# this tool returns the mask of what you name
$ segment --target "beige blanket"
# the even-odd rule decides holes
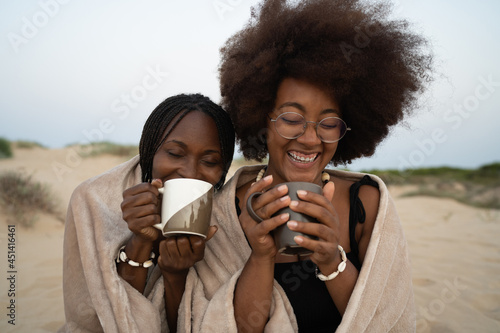
[[[406,242],[400,222],[393,203],[383,182],[376,176],[371,177],[379,183],[381,195],[378,214],[371,239],[358,280],[341,323],[337,332],[415,332],[415,313],[410,266]],[[219,229],[213,239],[209,241],[205,253],[205,260],[198,263],[188,276],[184,298],[180,311],[179,324],[185,331],[200,332],[237,332],[233,308],[233,293],[239,274],[251,252],[238,221],[234,202],[236,188],[255,178],[262,165],[240,168],[217,197],[212,223],[218,223]],[[280,285],[275,280],[270,319],[266,326],[265,332],[297,332],[297,325],[293,310]],[[364,174],[338,171],[329,171],[333,175],[354,181],[360,180]],[[257,323],[262,318],[256,313],[251,316],[247,326],[251,327],[253,322]]]
[[[163,294],[163,281],[158,267],[152,268],[144,294],[140,294],[117,274],[115,259],[119,248],[132,235],[122,217],[120,207],[122,191],[142,181],[137,156],[129,161],[101,175],[84,182],[74,191],[70,203],[65,227],[63,281],[66,323],[59,331],[64,332],[169,332],[165,317]],[[386,187],[377,177],[373,177],[380,185],[381,199],[379,212],[369,247],[358,280],[342,322],[337,332],[409,332],[415,330],[415,314],[409,262],[406,245],[401,226]],[[178,332],[236,332],[233,304],[234,287],[250,251],[238,221],[234,201],[236,186],[255,178],[261,166],[241,168],[216,197],[212,223],[220,227],[213,239],[208,242],[204,260],[189,271],[184,295],[179,311]],[[270,319],[266,327],[266,332],[297,332],[297,324],[290,304],[280,286],[275,282]],[[334,171],[334,175],[354,180],[362,178],[361,174]],[[255,314],[250,317],[249,327],[262,318]]]
[[[153,277],[148,280],[148,292],[144,296],[132,287],[117,274],[115,259],[119,248],[132,236],[127,224],[122,218],[121,208],[122,194],[125,189],[141,182],[141,174],[138,156],[99,176],[88,180],[77,187],[71,198],[66,219],[64,245],[63,268],[63,287],[66,319],[66,323],[59,332],[153,332],[168,331],[164,312],[163,293],[163,284],[156,267],[153,271]]]

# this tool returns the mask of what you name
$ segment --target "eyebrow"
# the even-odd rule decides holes
[[[306,110],[303,105],[300,104],[296,102],[285,102],[277,108],[279,110],[286,107],[292,107],[297,109],[303,112],[304,114],[306,111]],[[340,115],[340,113],[338,110],[329,108],[327,109],[325,109],[320,112],[320,115],[332,113],[334,113],[338,115]]]
[[[175,140],[171,140],[165,141],[164,145],[165,144],[170,143],[174,143],[184,148],[185,148],[189,147],[183,142],[178,140],[173,139]],[[216,153],[222,156],[222,155],[221,151],[212,149],[208,149],[203,152],[205,154],[207,154]]]

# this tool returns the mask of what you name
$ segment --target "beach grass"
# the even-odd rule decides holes
[[[46,148],[41,144],[37,142],[25,140],[11,141],[7,139],[0,137],[0,159],[5,158],[10,158],[14,156],[14,149],[25,149],[42,148]]]
[[[24,149],[43,148],[48,148],[46,147],[40,143],[35,141],[23,140],[16,140],[18,141],[13,141],[12,143],[15,148]]]
[[[425,168],[401,170],[368,170],[365,172],[377,175],[383,179],[386,184],[391,185],[417,185],[416,189],[404,193],[403,196],[427,196],[449,198],[475,207],[500,209],[500,162],[485,165],[475,169],[467,169],[447,167]]]
[[[139,153],[139,149],[137,145],[127,145],[119,144],[107,141],[103,141],[99,142],[95,142],[83,145],[77,145],[73,144],[67,146],[78,146],[80,152],[84,152],[80,155],[83,157],[94,157],[104,155],[110,155],[127,158],[131,158]]]
[[[0,159],[9,158],[11,158],[13,155],[10,141],[4,138],[0,137]]]
[[[9,217],[9,223],[18,224],[27,227],[31,227],[36,223],[38,213],[47,213],[56,216],[59,220],[64,221],[58,208],[58,200],[47,185],[33,180],[32,176],[19,171],[8,170],[0,173],[0,204]]]

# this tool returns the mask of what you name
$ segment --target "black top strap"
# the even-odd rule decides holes
[[[349,224],[349,231],[351,252],[358,258],[359,253],[359,249],[355,237],[355,230],[357,223],[364,223],[366,218],[366,213],[363,205],[359,197],[359,191],[361,186],[365,185],[369,185],[374,187],[378,189],[379,187],[377,182],[373,180],[366,174],[361,180],[351,185],[350,190],[350,201]]]

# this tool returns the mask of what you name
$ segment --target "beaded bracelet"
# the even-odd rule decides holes
[[[123,245],[119,250],[116,260],[117,263],[124,262],[134,267],[141,267],[148,268],[152,266],[153,264],[153,260],[155,256],[154,252],[151,252],[149,260],[148,260],[143,263],[139,263],[132,260],[127,257],[125,250],[126,245]]]
[[[338,245],[338,249],[339,249],[341,255],[342,261],[338,266],[337,271],[336,271],[331,274],[327,276],[324,275],[320,272],[319,271],[317,267],[316,268],[316,277],[322,281],[328,281],[332,280],[337,277],[340,273],[344,271],[346,267],[346,263],[347,259],[346,254],[342,246]]]

